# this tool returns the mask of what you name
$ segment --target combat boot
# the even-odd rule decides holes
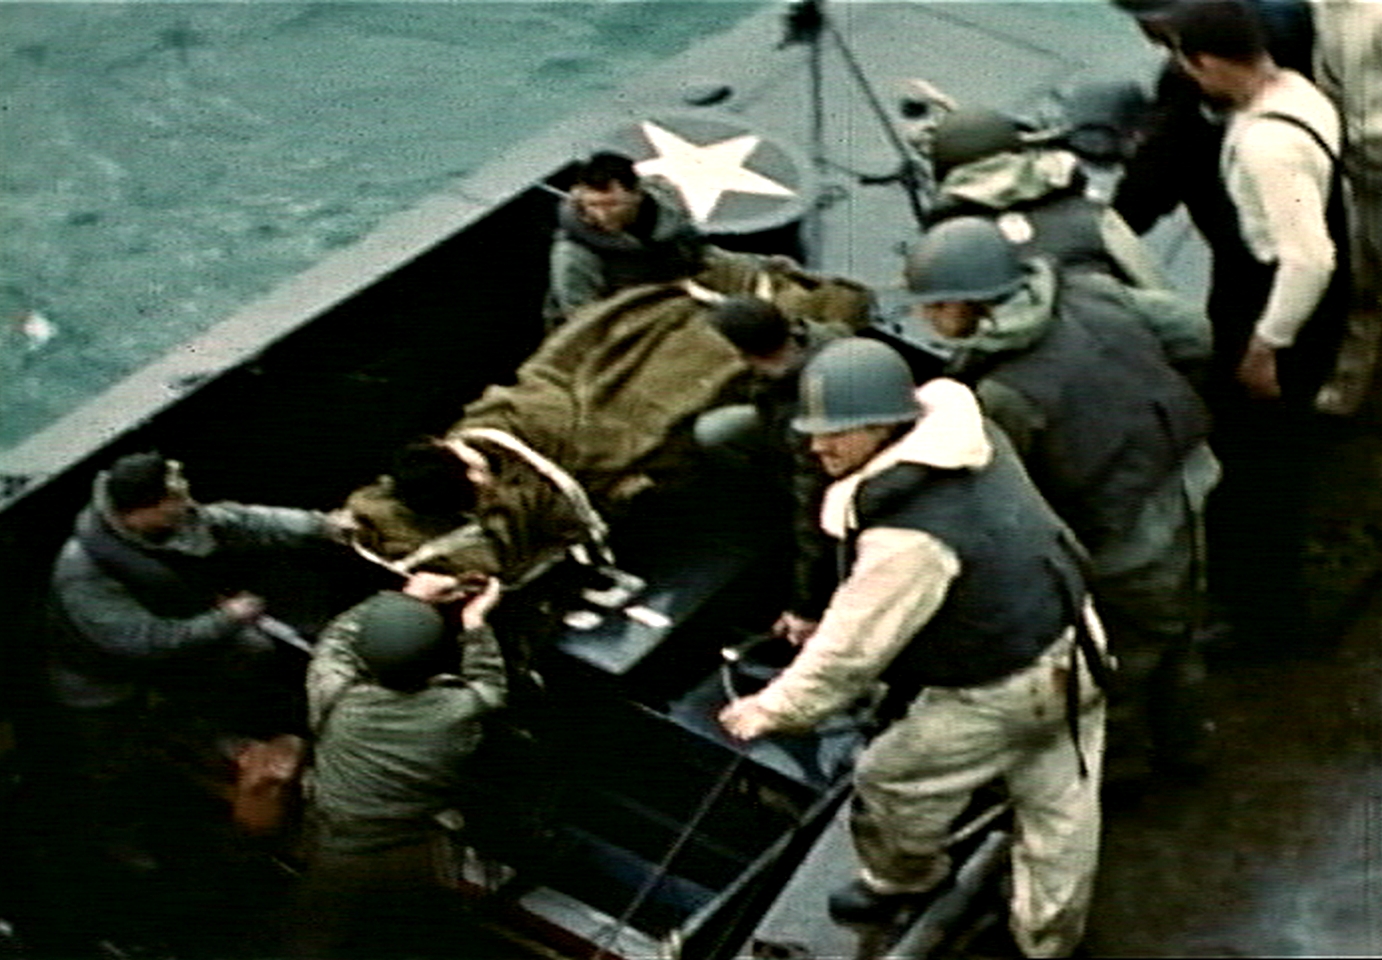
[[[890,923],[904,910],[915,911],[934,896],[935,890],[920,892],[879,893],[861,879],[856,879],[832,892],[827,900],[830,917],[838,924],[857,925],[874,925]]]

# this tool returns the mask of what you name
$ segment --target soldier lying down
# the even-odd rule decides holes
[[[869,296],[864,288],[848,280],[815,276],[779,259],[720,254],[693,282],[637,287],[581,310],[566,324],[554,331],[518,370],[515,384],[490,386],[441,438],[414,444],[400,453],[390,474],[352,493],[345,505],[356,521],[356,548],[400,572],[428,569],[451,573],[482,572],[514,586],[531,578],[576,545],[600,551],[605,533],[603,515],[674,473],[690,451],[690,419],[720,400],[746,368],[737,350],[707,320],[712,305],[727,296],[759,295],[773,300],[788,317],[855,329],[868,322]]]

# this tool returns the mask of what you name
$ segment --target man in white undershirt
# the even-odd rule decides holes
[[[1285,371],[1278,369],[1278,352],[1296,346],[1308,322],[1315,316],[1335,275],[1338,258],[1327,215],[1340,139],[1340,122],[1332,103],[1302,74],[1277,66],[1266,49],[1265,37],[1250,7],[1231,0],[1205,0],[1183,4],[1174,20],[1176,55],[1183,70],[1198,83],[1207,96],[1228,106],[1229,120],[1221,156],[1221,172],[1237,212],[1241,237],[1256,260],[1270,269],[1265,301],[1238,360],[1237,376],[1252,397],[1263,399],[1281,396]]]
[[[1224,482],[1210,507],[1211,575],[1243,642],[1260,653],[1297,651],[1310,644],[1300,577],[1306,499],[1316,430],[1310,422],[1320,388],[1332,370],[1347,311],[1346,227],[1337,162],[1341,124],[1332,103],[1301,73],[1278,66],[1267,50],[1265,33],[1254,9],[1238,0],[1183,0],[1168,17],[1171,43],[1180,67],[1228,117],[1219,167],[1237,219],[1237,233],[1249,255],[1232,277],[1216,276],[1216,284],[1232,284],[1214,297],[1215,360],[1207,395],[1217,420],[1213,443],[1224,465]]]

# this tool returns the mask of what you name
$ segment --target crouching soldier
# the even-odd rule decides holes
[[[1050,136],[1025,135],[1017,120],[991,108],[966,108],[947,114],[935,129],[931,157],[938,182],[938,201],[928,217],[931,226],[958,216],[1001,216],[999,223],[1026,256],[1041,254],[1063,266],[1105,271],[1125,283],[1153,289],[1165,285],[1149,251],[1114,210],[1090,194],[1090,179],[1077,153],[1050,142]]]
[[[229,902],[241,894],[228,878],[229,862],[247,862],[241,834],[272,834],[284,821],[303,746],[301,656],[279,642],[296,639],[287,625],[270,619],[267,600],[244,589],[255,583],[252,568],[274,557],[312,556],[309,551],[346,540],[340,519],[311,509],[196,501],[179,463],[151,452],[123,456],[96,477],[91,498],[53,565],[44,651],[47,684],[43,725],[32,732],[45,748],[35,778],[45,815],[59,824],[53,867],[76,906],[78,937],[169,937],[202,896]],[[156,873],[180,875],[156,896],[134,896],[130,880]]]
[[[152,452],[124,456],[96,478],[91,503],[82,511],[54,566],[50,608],[51,626],[45,653],[54,737],[73,798],[92,807],[90,817],[127,833],[128,820],[147,820],[148,796],[136,785],[147,780],[147,762],[153,755],[228,751],[249,739],[266,743],[281,734],[301,732],[301,673],[278,655],[274,638],[288,629],[266,617],[266,600],[243,589],[247,567],[275,554],[347,538],[339,517],[309,510],[228,503],[200,504],[193,499],[179,463]]]
[[[740,475],[764,482],[777,490],[790,493],[792,576],[789,604],[773,630],[790,638],[815,625],[835,582],[833,548],[817,522],[820,499],[827,482],[812,460],[806,439],[789,426],[798,409],[798,380],[808,361],[842,334],[831,326],[807,320],[792,322],[772,303],[755,297],[730,297],[710,309],[710,321],[738,351],[751,371],[743,392],[746,402],[717,406],[696,417],[694,436],[713,462],[739,469]]]
[[[214,725],[218,732],[279,733],[293,721],[249,681],[258,676],[257,665],[272,651],[283,628],[265,617],[266,600],[241,588],[249,565],[272,553],[347,539],[346,523],[337,515],[293,508],[194,501],[180,464],[154,452],[125,456],[97,477],[91,503],[83,510],[56,561],[52,578],[53,635],[47,650],[47,672],[54,701],[85,728],[133,729],[143,723],[142,709],[152,700],[166,704],[181,717]]]
[[[1023,259],[993,221],[961,216],[933,228],[913,249],[906,270],[915,310],[955,349],[948,372],[972,384],[986,412],[1007,434],[1041,493],[1078,536],[1091,557],[1092,587],[1121,667],[1119,693],[1113,697],[1108,775],[1131,786],[1151,772],[1198,773],[1208,759],[1202,701],[1203,666],[1193,638],[1202,603],[1204,505],[1220,471],[1207,442],[1209,414],[1188,381],[1171,366],[1167,347],[1144,309],[1148,302],[1096,273],[1055,269],[1040,258]]]
[[[742,740],[778,731],[806,729],[853,702],[880,678],[888,684],[894,722],[869,745],[856,767],[852,837],[863,867],[860,879],[830,896],[831,915],[841,923],[883,923],[936,888],[949,873],[945,837],[976,788],[994,779],[1006,780],[1019,822],[1013,858],[1012,933],[1025,956],[1067,956],[1082,938],[1096,866],[1100,817],[1098,784],[1103,740],[1104,700],[1094,679],[1103,664],[1072,535],[1043,502],[999,432],[986,426],[973,393],[955,381],[939,379],[915,391],[904,359],[878,341],[850,338],[827,346],[804,370],[797,429],[811,435],[811,448],[834,483],[826,492],[821,525],[841,543],[847,571],[816,629],[790,665],[766,689],[725,706],[720,722]]]
[[[310,837],[307,873],[294,920],[295,953],[310,957],[456,956],[457,897],[450,832],[461,825],[456,805],[464,791],[465,763],[481,740],[480,717],[505,703],[505,663],[486,619],[499,597],[499,581],[490,578],[477,593],[452,576],[423,572],[413,575],[400,591],[382,591],[338,617],[322,634],[308,672],[309,720],[317,742],[308,791]],[[459,644],[449,620],[453,602],[464,600],[458,612]]]

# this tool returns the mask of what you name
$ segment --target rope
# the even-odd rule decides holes
[[[727,295],[698,283],[688,278],[684,278],[676,283],[690,296],[702,304],[717,304],[727,299]]]
[[[349,544],[357,554],[368,561],[404,577],[409,577],[411,573],[402,562],[391,561],[363,546],[358,540],[352,539]]]
[[[890,144],[903,160],[903,166],[900,178],[906,192],[910,208],[919,229],[924,232],[927,226],[925,212],[919,194],[920,186],[915,173],[915,168],[911,154],[894,127],[888,114],[850,47],[831,19],[827,16],[824,21],[825,28],[838,47],[849,70],[861,89],[878,119]]]
[[[595,509],[581,485],[565,470],[512,435],[494,428],[468,428],[443,442],[453,450],[472,449],[464,442],[464,438],[484,439],[520,456],[561,492],[573,506],[578,517],[585,526],[598,558],[602,562],[613,565],[613,555],[607,545],[608,525]],[[431,539],[400,560],[390,561],[352,538],[350,545],[355,552],[366,560],[405,578],[409,576],[423,563],[444,554],[460,540],[480,535],[482,528],[479,523],[471,522]],[[531,580],[537,574],[550,567],[553,559],[537,566],[512,587]],[[588,553],[578,549],[576,544],[569,552],[585,565],[595,565]]]
[[[639,889],[633,900],[621,914],[606,936],[601,941],[591,960],[604,960],[634,916],[667,875],[671,865],[699,826],[701,822],[732,780],[746,756],[745,751],[741,748],[736,750],[734,757],[722,772],[716,783],[706,795],[668,851]]]

